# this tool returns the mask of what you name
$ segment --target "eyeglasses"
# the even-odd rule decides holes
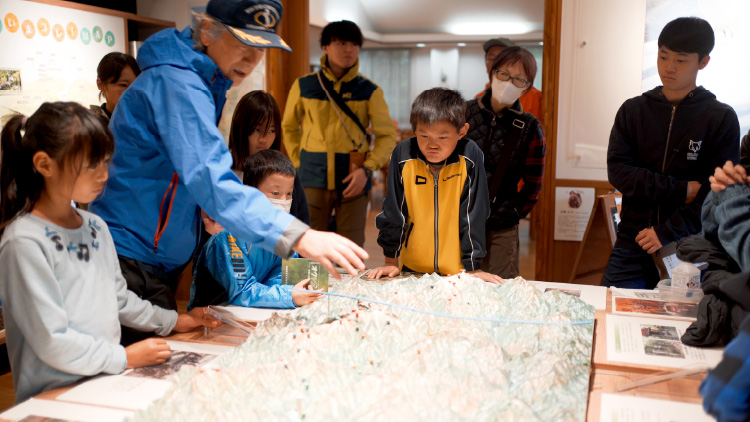
[[[529,81],[521,78],[513,77],[508,73],[499,69],[492,70],[496,79],[502,81],[508,81],[510,80],[513,85],[519,88],[523,88],[528,87]]]

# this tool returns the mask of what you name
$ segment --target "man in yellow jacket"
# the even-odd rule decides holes
[[[299,174],[310,207],[311,227],[326,231],[330,219],[332,208],[336,207],[336,231],[361,246],[364,242],[364,231],[372,171],[377,170],[387,161],[396,141],[396,135],[382,89],[358,72],[358,55],[362,42],[362,34],[357,25],[349,21],[331,22],[324,28],[321,37],[321,46],[325,54],[321,58],[321,71],[303,76],[295,81],[288,96],[282,121],[283,141],[286,149]],[[365,130],[370,126],[375,139],[371,145]]]

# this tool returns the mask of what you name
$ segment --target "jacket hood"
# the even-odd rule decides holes
[[[167,65],[194,71],[207,81],[211,81],[219,75],[226,78],[213,60],[204,53],[194,49],[195,44],[192,39],[190,26],[180,31],[173,29],[162,30],[147,39],[138,51],[137,62],[143,72],[149,68],[162,65]]]
[[[686,104],[703,101],[716,98],[714,94],[701,86],[699,86],[689,93],[680,102],[680,104]],[[663,86],[658,86],[643,93],[644,96],[650,99],[672,105],[667,99],[662,92]]]
[[[338,81],[328,64],[327,54],[323,54],[320,60],[320,64],[324,74],[331,80],[335,82]],[[357,58],[355,64],[342,76],[341,81],[347,82],[352,80],[358,76],[359,59]]]

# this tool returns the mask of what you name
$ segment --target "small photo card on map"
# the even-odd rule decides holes
[[[309,288],[313,290],[317,290],[328,291],[328,287],[329,273],[322,264],[303,258],[290,258],[282,260],[282,284],[287,285],[295,285],[301,281],[306,279],[310,279]]]

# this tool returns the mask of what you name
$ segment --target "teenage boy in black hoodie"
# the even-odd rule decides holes
[[[714,33],[709,23],[702,19],[691,17],[675,19],[666,25],[659,36],[657,66],[663,85],[628,100],[619,108],[610,137],[608,152],[608,175],[610,183],[623,194],[622,219],[618,227],[618,236],[604,276],[603,285],[631,288],[654,288],[659,280],[659,273],[651,255],[664,246],[701,231],[700,210],[710,187],[708,177],[728,160],[736,164],[739,160],[739,123],[735,111],[729,106],[717,101],[714,95],[702,87],[696,87],[697,73],[708,64],[714,44]]]

